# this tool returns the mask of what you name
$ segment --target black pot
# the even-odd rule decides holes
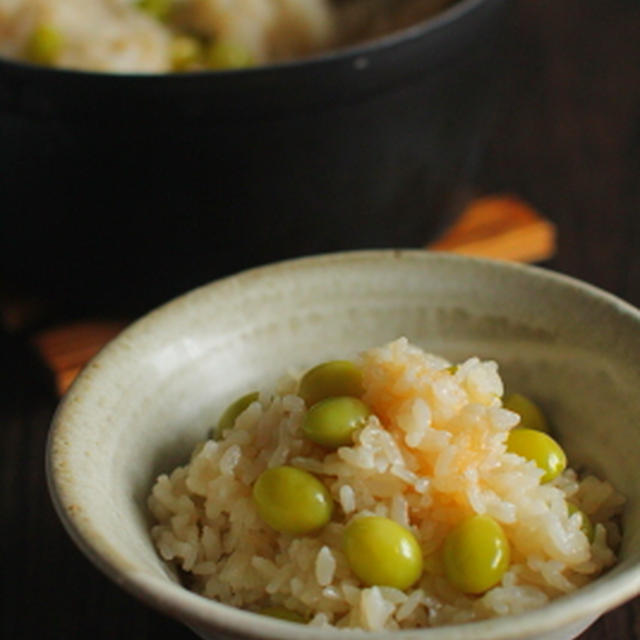
[[[490,121],[506,0],[463,0],[432,20],[378,41],[304,61],[242,71],[169,75],[118,75],[62,71],[0,61],[0,200],[3,204],[2,274],[22,289],[81,310],[140,311],[199,283],[250,266],[297,255],[366,247],[419,246],[438,233],[457,211]]]

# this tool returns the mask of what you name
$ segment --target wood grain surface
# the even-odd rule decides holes
[[[510,71],[502,86],[487,149],[478,164],[474,188],[478,194],[512,194],[544,215],[545,233],[552,233],[557,251],[540,257],[546,267],[586,280],[640,307],[640,7],[638,0],[518,0],[508,48]],[[99,321],[104,331],[101,340],[117,330],[128,318],[68,318],[58,310],[43,309],[31,300],[3,317],[4,330],[0,331],[0,409],[1,459],[3,582],[1,637],[34,639],[151,640],[160,636],[188,640],[194,637],[187,628],[138,602],[108,580],[79,553],[56,516],[47,493],[44,466],[44,447],[60,384],[50,366],[52,340],[46,353],[37,338],[73,321],[80,333]],[[580,640],[635,640],[640,638],[640,599],[636,599],[608,613],[581,636]],[[17,293],[0,279],[0,295]],[[58,344],[58,355],[70,353]]]

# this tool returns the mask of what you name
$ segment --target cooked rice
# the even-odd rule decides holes
[[[365,391],[363,398],[374,412],[350,445],[329,452],[301,436],[301,423],[306,410],[302,399],[290,393],[263,394],[239,416],[234,427],[218,441],[209,440],[197,448],[188,464],[158,478],[148,502],[157,523],[151,531],[161,557],[186,571],[188,587],[205,596],[251,611],[278,604],[302,615],[315,627],[358,627],[371,630],[412,628],[463,622],[524,612],[583,585],[616,561],[611,547],[620,540],[615,520],[624,500],[609,484],[589,475],[581,479],[570,468],[551,483],[540,484],[541,470],[532,462],[506,451],[505,439],[520,417],[501,407],[503,387],[496,363],[470,358],[451,372],[449,361],[427,354],[402,338],[366,352],[361,357]],[[411,529],[428,559],[455,525],[473,513],[490,515],[501,524],[511,545],[511,565],[498,585],[479,596],[464,595],[451,586],[437,569],[425,571],[419,582],[405,592],[388,587],[364,587],[350,570],[340,544],[345,527],[353,518],[374,514],[388,517]],[[264,469],[285,463],[319,475],[337,504],[332,521],[315,534],[295,537],[274,531],[259,518],[251,496],[252,485]],[[579,515],[567,513],[568,498],[588,515],[596,527],[592,545],[583,532]]]
[[[173,58],[176,36],[187,36],[206,44],[212,41],[222,41],[240,48],[257,64],[300,57],[376,36],[405,27],[438,11],[450,0],[312,0],[174,0],[171,15],[161,20],[140,8],[141,0],[0,0],[0,56],[18,59],[29,59],[29,42],[36,29],[43,26],[53,29],[60,37],[59,52],[47,63],[58,67],[117,72],[154,72],[206,68],[204,61],[193,61],[176,70]]]

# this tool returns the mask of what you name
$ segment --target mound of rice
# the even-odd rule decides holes
[[[201,41],[218,40],[233,44],[245,51],[256,64],[295,58],[377,36],[409,25],[437,12],[453,0],[164,0],[0,0],[0,55],[16,59],[29,59],[30,40],[39,27],[51,28],[57,33],[56,56],[46,63],[65,68],[121,72],[157,72],[207,68],[201,60],[175,67],[176,46],[181,51],[185,46],[176,43],[176,37],[185,36]],[[172,7],[169,14],[158,19],[152,8],[161,9],[164,5]]]
[[[462,622],[522,612],[545,604],[551,599],[580,587],[614,562],[619,533],[614,521],[624,500],[609,484],[591,476],[580,478],[570,468],[549,484],[540,484],[541,470],[532,462],[505,450],[508,431],[520,421],[518,415],[502,408],[503,385],[495,362],[471,358],[452,369],[447,360],[424,352],[402,338],[361,355],[365,393],[363,398],[375,413],[355,436],[353,444],[330,452],[302,437],[301,427],[306,405],[296,394],[296,380],[286,381],[276,393],[264,393],[239,416],[234,426],[219,441],[208,440],[197,447],[189,463],[157,479],[148,503],[157,523],[151,531],[161,557],[183,569],[187,586],[206,597],[249,610],[278,605],[303,615],[314,626],[356,627],[372,630],[423,627]],[[373,514],[390,518],[413,531],[426,559],[423,577],[406,593],[390,587],[365,587],[351,571],[341,548],[345,526],[354,518]],[[449,585],[436,564],[428,562],[449,531],[464,518],[474,514],[489,514],[502,525],[511,546],[511,564],[500,583],[480,596],[467,596]],[[330,523],[314,534],[296,537],[275,532],[259,518],[251,496],[253,483],[264,469],[285,464],[307,470],[323,480],[337,505]],[[581,529],[581,517],[567,511],[567,498],[587,514],[595,526],[592,544]]]

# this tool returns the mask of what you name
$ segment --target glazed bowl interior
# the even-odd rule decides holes
[[[573,637],[602,613],[640,592],[640,486],[635,465],[640,457],[640,403],[636,400],[640,381],[640,312],[619,300],[582,283],[535,268],[418,251],[364,251],[302,259],[248,271],[201,288],[172,301],[133,324],[99,354],[77,379],[56,413],[49,441],[48,470],[51,493],[60,517],[77,544],[99,568],[135,596],[190,625],[204,637],[331,639],[341,634],[267,619],[256,628],[254,615],[210,601],[184,590],[173,571],[158,557],[150,537],[146,498],[156,476],[187,460],[192,447],[205,436],[231,398],[255,388],[264,388],[289,370],[303,368],[329,358],[352,357],[364,349],[404,336],[427,350],[457,360],[473,355],[498,361],[506,386],[533,395],[546,407],[573,468],[589,470],[608,480],[627,497],[618,565],[591,584],[539,610],[522,615],[438,629],[364,634],[369,638],[420,638],[426,640],[534,638],[556,639]]]

